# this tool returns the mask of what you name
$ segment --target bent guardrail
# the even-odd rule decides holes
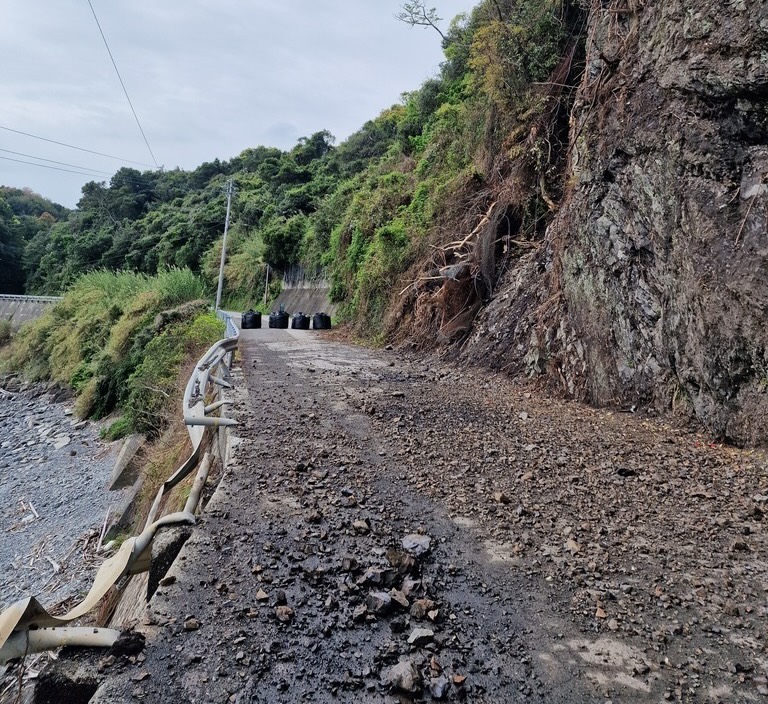
[[[227,314],[222,314],[227,324],[227,337],[217,342],[200,358],[186,386],[182,402],[183,416],[192,444],[192,452],[182,465],[160,486],[141,533],[124,541],[116,553],[102,564],[86,597],[75,607],[62,616],[52,616],[33,596],[17,601],[0,614],[0,665],[11,659],[65,645],[82,645],[92,647],[111,647],[117,638],[119,631],[101,628],[73,628],[66,625],[93,610],[108,590],[126,577],[148,571],[150,566],[152,541],[159,529],[165,526],[196,523],[195,512],[210,469],[211,453],[202,452],[206,435],[211,429],[236,425],[236,420],[210,415],[231,402],[223,399],[206,404],[207,393],[215,399],[220,388],[231,388],[227,381],[233,352],[238,343],[238,331]],[[199,468],[183,511],[157,518],[163,496],[193,472],[194,468]],[[113,548],[115,543],[108,543],[103,550]]]

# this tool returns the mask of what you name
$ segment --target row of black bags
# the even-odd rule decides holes
[[[251,310],[243,313],[241,317],[241,329],[257,329],[261,328],[261,313]],[[289,326],[289,314],[284,311],[274,311],[269,316],[269,328],[287,329]],[[312,316],[311,320],[312,328],[316,330],[322,330],[331,329],[331,317],[325,313],[321,312]],[[300,311],[294,315],[290,321],[292,329],[306,330],[310,329],[310,317]]]

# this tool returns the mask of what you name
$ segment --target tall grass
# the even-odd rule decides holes
[[[83,275],[69,288],[62,300],[37,320],[22,328],[0,358],[0,365],[20,371],[33,381],[49,379],[71,386],[78,394],[76,410],[80,416],[101,416],[129,403],[135,406],[127,417],[136,429],[147,430],[150,423],[142,421],[152,416],[151,432],[159,429],[160,406],[175,381],[178,369],[191,348],[214,342],[223,332],[223,325],[207,312],[209,303],[203,299],[204,285],[191,271],[182,269],[169,269],[152,277],[131,272],[94,271]],[[147,388],[159,391],[160,399],[154,392],[146,393]]]
[[[205,298],[205,288],[202,281],[188,269],[171,268],[159,273],[150,280],[151,284],[150,288],[158,293],[160,305],[164,307],[174,307],[186,302],[197,300]]]

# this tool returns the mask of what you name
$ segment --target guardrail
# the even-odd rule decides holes
[[[227,338],[235,338],[239,337],[239,328],[235,325],[231,315],[222,311],[218,311],[218,316],[225,321],[226,329],[226,334]]]
[[[33,296],[9,294],[0,294],[0,300],[9,300],[21,302],[53,303],[61,301],[63,297],[47,296]]]
[[[160,527],[195,523],[195,511],[211,465],[210,452],[203,452],[205,435],[213,429],[235,425],[237,421],[213,413],[232,401],[216,400],[221,388],[232,388],[227,381],[233,353],[238,343],[239,332],[228,314],[219,312],[219,316],[227,322],[227,337],[217,342],[201,357],[187,383],[182,403],[183,416],[192,444],[192,452],[185,462],[160,486],[141,533],[124,541],[116,553],[102,564],[97,573],[92,587],[82,602],[62,616],[52,616],[33,596],[17,601],[0,614],[0,665],[14,658],[64,645],[81,645],[91,647],[112,647],[120,631],[101,628],[72,628],[65,625],[91,611],[111,587],[126,577],[148,571],[150,566],[152,541]],[[198,469],[190,494],[182,511],[156,518],[164,495],[193,472]],[[102,547],[105,551],[115,547],[112,542]]]

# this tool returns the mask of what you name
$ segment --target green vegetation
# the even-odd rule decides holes
[[[0,347],[1,347],[7,344],[12,340],[13,334],[12,323],[8,320],[0,320]]]
[[[419,306],[416,299],[428,290],[412,283],[435,279],[434,271],[462,262],[468,265],[456,291],[430,294],[432,304],[445,307],[435,320],[475,310],[488,298],[508,259],[521,253],[515,242],[539,239],[565,186],[557,180],[564,159],[570,101],[582,68],[579,63],[583,10],[578,0],[483,0],[470,14],[457,17],[444,32],[435,11],[418,1],[404,4],[399,20],[437,30],[446,56],[439,73],[340,144],[324,129],[302,139],[289,152],[262,146],[250,148],[229,161],[214,160],[190,172],[119,170],[109,183],[87,183],[76,212],[54,212],[21,236],[0,238],[22,255],[24,284],[30,293],[57,293],[72,286],[69,302],[57,308],[75,330],[63,340],[53,339],[46,362],[23,361],[32,374],[65,377],[82,391],[83,411],[102,413],[105,397],[112,406],[118,390],[105,387],[105,359],[129,359],[130,374],[119,367],[120,384],[132,374],[146,374],[141,384],[165,388],[132,355],[134,325],[145,326],[147,311],[160,304],[146,290],[134,300],[131,288],[173,266],[199,274],[209,297],[216,287],[225,207],[224,185],[230,177],[235,184],[223,304],[240,310],[263,299],[268,265],[273,285],[284,269],[298,265],[310,270],[323,269],[331,280],[333,297],[358,334],[372,338],[391,334]],[[84,296],[80,275],[93,270],[131,270],[135,279],[116,277],[116,300]],[[74,308],[100,306],[96,332],[81,339],[81,314]],[[173,345],[159,334],[152,353],[174,362]],[[457,251],[447,246],[474,232],[485,219],[489,226]],[[43,218],[40,202],[29,217]],[[7,220],[0,202],[0,223]]]
[[[132,427],[130,422],[126,417],[122,417],[105,427],[104,427],[100,433],[101,438],[108,441],[114,441],[125,437],[132,432]]]
[[[0,186],[0,268],[3,272],[0,282],[0,294],[23,293],[25,288],[25,271],[31,270],[32,264],[26,258],[38,259],[33,252],[48,235],[55,224],[64,220],[68,214],[68,210],[26,189],[22,190]]]
[[[188,356],[197,354],[223,335],[223,325],[209,309],[200,279],[188,270],[166,270],[153,277],[131,272],[110,272],[101,270],[82,275],[69,289],[61,302],[53,306],[39,319],[23,327],[0,357],[3,366],[21,371],[32,380],[50,379],[67,384],[77,392],[76,411],[82,417],[103,417],[119,407],[124,418],[109,429],[111,435],[133,431],[156,434],[164,427],[169,399],[177,404],[176,384],[180,366]]]

